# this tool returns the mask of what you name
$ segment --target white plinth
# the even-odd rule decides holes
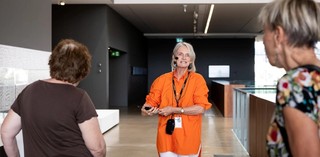
[[[119,110],[117,109],[97,109],[98,119],[100,127],[102,133],[104,133],[116,125],[119,124]],[[21,157],[24,157],[23,146],[22,131],[20,131],[20,132],[17,136],[17,141]],[[0,130],[1,128],[2,122],[5,115],[4,114],[1,118],[0,116]],[[3,145],[1,138],[1,134],[0,136],[0,147],[3,146]]]
[[[119,124],[119,110],[117,109],[97,109],[98,118],[100,127],[102,133],[104,133],[116,125]]]

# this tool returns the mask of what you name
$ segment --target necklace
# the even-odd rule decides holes
[[[189,71],[188,74],[185,80],[184,79],[184,83],[181,90],[180,89],[180,93],[177,95],[176,91],[176,87],[174,81],[174,77],[172,77],[172,81],[174,94],[177,106],[179,105],[179,101],[183,92],[184,89],[190,73]]]

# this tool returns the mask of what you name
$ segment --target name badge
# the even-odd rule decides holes
[[[180,117],[174,117],[175,121],[175,128],[182,128],[182,118]]]

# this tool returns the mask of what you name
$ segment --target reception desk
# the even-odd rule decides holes
[[[275,98],[275,88],[240,88],[238,89],[234,89],[234,106],[233,127],[233,131],[241,143],[247,151],[251,157],[267,157],[266,144],[266,137],[270,122],[272,116],[275,108],[274,102]]]
[[[268,100],[267,100],[255,95],[250,95],[249,117],[249,153],[251,157],[268,157],[266,149],[266,137],[269,126],[275,107],[274,103]]]
[[[233,81],[217,81],[213,80],[211,86],[211,96],[210,96],[216,106],[225,118],[226,117],[232,117],[233,115],[233,89],[236,88],[241,88],[245,87],[245,84],[243,84]]]

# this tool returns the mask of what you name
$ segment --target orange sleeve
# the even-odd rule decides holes
[[[159,77],[152,83],[149,94],[146,97],[146,103],[157,108],[161,101],[161,95],[163,84],[163,79],[162,81],[161,76]]]
[[[205,110],[207,110],[211,108],[212,104],[208,102],[208,92],[209,92],[206,82],[203,77],[202,75],[198,74],[197,76],[197,80],[196,89],[194,95],[194,104],[199,105],[205,108]]]

